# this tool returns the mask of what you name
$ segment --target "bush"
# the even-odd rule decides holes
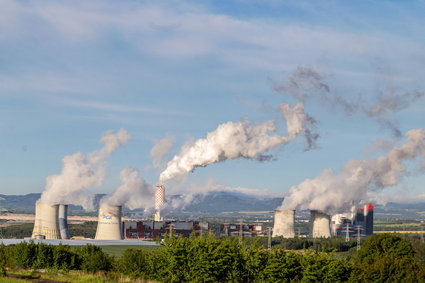
[[[352,269],[352,265],[346,260],[335,258],[333,254],[326,253],[322,252],[319,253],[315,252],[305,254],[301,259],[302,271],[302,278],[301,282],[345,282],[349,280],[351,273]]]
[[[126,249],[118,261],[117,266],[118,271],[126,275],[128,275],[134,278],[145,277],[148,275],[149,265],[148,263],[150,259],[149,256],[149,252],[144,250],[132,249]]]
[[[424,265],[421,266],[416,258],[412,245],[408,239],[393,235],[386,234],[374,236],[364,243],[355,260],[356,266],[351,279],[354,282],[424,282]]]
[[[268,257],[267,264],[261,276],[266,282],[289,282],[298,281],[301,276],[301,269],[300,256],[292,252],[288,253],[281,249],[273,249],[269,252]]]
[[[77,252],[81,259],[81,265],[80,267],[82,271],[94,273],[100,271],[108,271],[112,269],[113,263],[113,258],[110,256],[104,253],[100,247],[88,244],[79,249]]]

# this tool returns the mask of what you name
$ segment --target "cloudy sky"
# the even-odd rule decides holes
[[[47,1],[26,1],[0,0],[0,194],[21,194],[43,191],[47,175],[60,173],[62,157],[77,152],[87,153],[102,147],[98,140],[106,130],[126,129],[132,137],[127,145],[113,153],[108,160],[108,174],[105,184],[92,192],[111,192],[119,183],[119,171],[126,166],[138,168],[147,182],[155,184],[165,164],[151,158],[150,152],[154,143],[166,137],[173,141],[170,155],[162,161],[169,161],[187,141],[203,138],[220,124],[249,118],[253,122],[275,121],[279,133],[287,133],[279,109],[279,103],[296,103],[294,99],[275,90],[276,86],[288,79],[298,67],[312,68],[321,75],[333,94],[346,100],[373,105],[387,97],[396,98],[425,92],[425,1],[328,1],[248,1],[242,0],[210,1]],[[351,159],[369,159],[384,154],[390,145],[403,142],[403,136],[407,130],[425,127],[425,96],[409,101],[402,101],[385,113],[385,118],[403,134],[398,138],[376,118],[359,111],[348,113],[336,105],[315,99],[306,101],[305,111],[317,121],[316,130],[320,136],[314,149],[305,152],[305,141],[300,138],[289,144],[272,149],[273,160],[262,162],[245,159],[230,160],[194,170],[183,183],[169,185],[170,190],[184,188],[207,187],[239,188],[243,191],[281,195],[307,178],[313,178],[326,168],[338,169]],[[415,195],[425,190],[425,176],[412,164],[406,163],[409,173],[399,185],[386,192],[400,195],[400,191]]]

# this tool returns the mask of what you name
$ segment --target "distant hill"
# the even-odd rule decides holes
[[[179,210],[186,213],[218,214],[224,212],[255,211],[272,211],[282,204],[283,198],[261,197],[232,192],[211,192],[204,195],[195,195],[189,204]],[[418,203],[410,204],[389,202],[385,206],[379,205],[375,205],[375,218],[388,217],[393,217],[414,218],[422,216],[425,211],[425,203]],[[35,207],[35,203],[40,197],[39,192],[25,195],[6,195],[0,194],[0,210],[10,210],[22,213],[34,213]],[[83,211],[81,206],[69,206],[70,214],[88,214],[95,215],[96,211],[88,213]],[[167,197],[167,201],[182,199],[182,195],[172,195]],[[99,201],[105,194],[97,194],[95,197],[95,206]],[[129,211],[124,208],[124,212]]]
[[[262,211],[273,210],[282,203],[283,198],[261,198],[240,193],[218,192],[212,192],[205,195],[196,195],[192,201],[182,209],[186,212],[217,213],[224,212],[247,211]],[[40,197],[40,193],[31,193],[33,194],[21,195],[4,195],[0,194],[0,208],[11,210],[18,212],[34,213],[35,209],[35,203]],[[81,212],[82,208],[78,206],[71,206],[69,208],[70,212]],[[95,198],[95,205],[98,205],[98,203],[103,194],[98,194]],[[170,199],[178,199],[182,197],[179,195],[173,195],[168,197]]]

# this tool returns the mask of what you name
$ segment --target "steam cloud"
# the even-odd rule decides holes
[[[378,191],[387,187],[396,185],[400,180],[406,171],[406,167],[402,164],[407,160],[418,158],[421,163],[419,167],[421,171],[425,169],[425,129],[414,129],[406,133],[407,141],[405,144],[394,148],[387,155],[371,160],[350,160],[337,174],[330,169],[325,169],[319,176],[314,179],[307,179],[298,185],[291,188],[287,197],[283,200],[282,208],[287,209],[306,209],[321,210],[330,213],[335,213],[348,211],[352,203],[357,203],[367,198],[368,190],[374,191]]]
[[[149,185],[143,178],[141,178],[138,169],[128,167],[123,169],[120,173],[120,177],[122,184],[111,194],[102,198],[100,202],[101,204],[118,205],[122,205],[132,210],[140,208],[144,208],[147,209],[152,207],[154,203],[154,190],[153,186]]]
[[[167,168],[160,175],[160,183],[163,183],[171,179],[185,175],[198,167],[205,166],[214,163],[222,162],[229,159],[244,158],[255,159],[261,161],[268,160],[271,156],[262,154],[279,145],[293,141],[299,134],[303,132],[316,121],[304,113],[304,105],[300,103],[292,107],[287,104],[282,104],[280,107],[287,124],[288,133],[287,137],[276,134],[276,127],[274,121],[268,121],[263,123],[253,124],[248,119],[238,122],[229,122],[219,125],[217,129],[209,133],[206,138],[196,140],[193,144],[183,147],[180,153],[167,163]]]
[[[397,127],[395,122],[387,117],[391,113],[407,108],[410,104],[424,96],[425,92],[414,91],[399,94],[395,88],[388,88],[374,97],[375,103],[366,102],[360,98],[356,98],[353,102],[342,96],[332,92],[330,87],[326,81],[324,76],[312,68],[299,66],[289,78],[275,85],[275,90],[283,94],[288,94],[300,102],[306,102],[315,98],[325,105],[329,105],[341,108],[348,114],[363,113],[368,117],[373,118],[384,128],[390,129],[395,137],[401,137],[401,132]]]
[[[174,137],[166,137],[155,142],[155,143],[150,152],[150,155],[152,159],[152,164],[153,168],[157,168],[161,166],[164,161],[164,159],[169,153],[173,143],[174,143],[175,139]]]
[[[93,210],[93,203],[92,198],[84,194],[81,190],[99,186],[104,182],[105,176],[105,160],[115,151],[130,140],[130,137],[126,130],[122,129],[115,133],[109,131],[104,134],[100,140],[105,145],[100,149],[88,154],[87,156],[80,152],[65,156],[62,160],[62,172],[57,175],[51,175],[46,178],[46,185],[39,202],[51,204],[65,204],[82,205],[85,210]]]

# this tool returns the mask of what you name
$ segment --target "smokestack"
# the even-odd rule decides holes
[[[285,238],[294,238],[295,236],[294,224],[295,222],[295,210],[275,210],[274,222],[273,233],[273,237],[281,236]]]
[[[374,207],[372,203],[369,203],[364,206],[364,227],[365,235],[372,235],[373,233],[373,215]]]
[[[59,204],[58,216],[58,220],[60,232],[61,239],[70,239],[70,234],[69,234],[67,218],[68,205]]]
[[[95,239],[98,240],[123,240],[122,225],[122,206],[116,206],[105,204],[101,204],[99,208],[99,216],[97,229]]]
[[[314,238],[328,238],[331,236],[330,225],[330,215],[324,213],[316,210],[311,210],[311,217],[310,221],[311,229],[311,236]]]
[[[43,203],[36,203],[34,230],[33,228],[32,238],[37,239],[43,238],[48,239],[60,239],[60,235],[58,219],[58,211],[59,205],[51,205]]]
[[[157,187],[156,185],[155,198],[155,215],[154,220],[157,221],[161,221],[162,219],[161,214],[160,216],[161,209],[165,203],[165,187],[162,185],[158,185]]]

